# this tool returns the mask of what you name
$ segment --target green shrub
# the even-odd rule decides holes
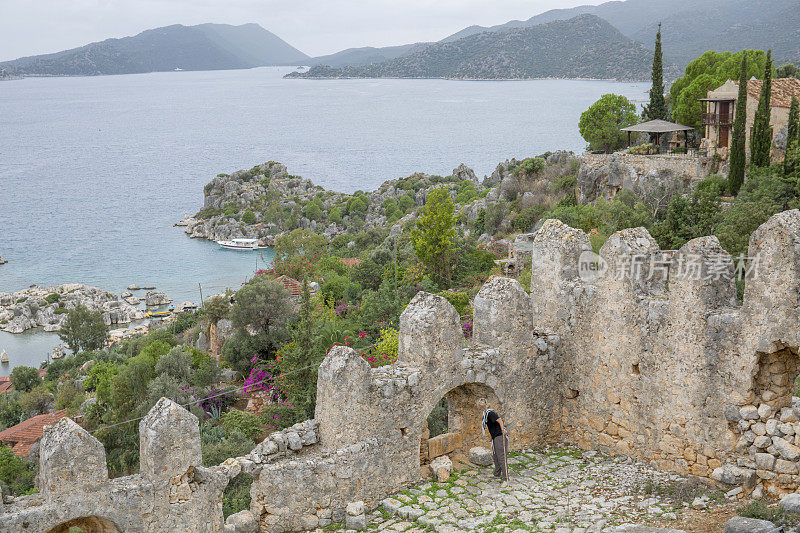
[[[547,165],[545,159],[540,157],[536,157],[534,158],[527,158],[520,162],[513,172],[517,174],[522,171],[529,175],[534,175],[540,172],[545,169]]]
[[[9,488],[12,493],[16,495],[20,495],[30,492],[34,487],[35,465],[16,456],[9,447],[0,443],[0,482]]]
[[[545,210],[545,207],[541,205],[535,205],[521,210],[514,219],[512,224],[515,230],[522,232],[526,232],[530,231],[539,219]]]
[[[471,314],[471,310],[469,294],[463,291],[454,291],[448,290],[438,293],[438,295],[444,297],[454,307],[460,316],[465,316]]]
[[[241,219],[245,224],[252,225],[256,223],[257,219],[255,215],[252,210],[248,209],[242,214],[242,217]]]
[[[266,425],[273,426],[275,430],[282,430],[307,419],[307,415],[304,410],[291,404],[267,404],[262,409],[260,414],[262,422]]]
[[[407,193],[401,197],[398,201],[398,207],[404,214],[408,214],[412,210],[413,210],[416,205],[416,203],[413,197]]]
[[[446,398],[442,398],[434,407],[427,419],[427,424],[430,431],[430,438],[446,433],[448,430],[448,402]]]
[[[553,192],[557,193],[562,192],[569,192],[573,191],[577,184],[577,177],[573,174],[569,174],[555,179],[552,183],[552,188]]]
[[[744,517],[770,521],[777,526],[794,526],[800,524],[800,513],[796,513],[785,511],[778,507],[770,507],[765,502],[758,500],[753,500],[738,509],[738,514]]]
[[[255,440],[263,431],[261,420],[258,415],[236,409],[231,409],[221,417],[222,427],[229,433],[235,430],[239,431],[249,438]]]
[[[60,299],[60,295],[57,293],[51,293],[44,298],[44,300],[51,304],[58,302]]]
[[[339,224],[342,220],[342,211],[340,207],[336,206],[330,210],[329,215],[329,220],[334,223]]]
[[[322,221],[324,217],[322,206],[318,199],[316,199],[306,204],[303,210],[304,216],[308,219],[316,221]]]

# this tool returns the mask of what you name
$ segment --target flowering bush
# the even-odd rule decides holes
[[[334,308],[334,313],[340,318],[344,318],[350,313],[357,311],[358,307],[353,304],[342,299],[337,302]]]
[[[462,318],[461,323],[462,331],[465,338],[470,338],[473,333],[473,316],[469,316]]]
[[[271,268],[267,270],[260,270],[256,271],[256,275],[269,275],[273,277],[284,275],[300,280],[304,278],[312,279],[316,271],[318,259],[316,255],[309,257],[294,255],[285,259],[279,260],[274,260]]]
[[[209,414],[216,413],[217,416],[222,413],[228,408],[234,404],[237,398],[237,394],[235,389],[225,390],[213,387],[206,392],[185,385],[182,389],[194,397],[199,399],[198,405],[205,413]]]
[[[480,246],[480,249],[487,251],[491,253],[497,258],[499,259],[507,257],[508,253],[508,244],[495,239],[493,239],[488,243]]]
[[[259,391],[266,391],[272,398],[277,400],[280,392],[276,386],[275,379],[278,371],[275,362],[259,363],[258,357],[252,356],[251,361],[253,365],[248,376],[245,380],[243,390],[245,393]]]

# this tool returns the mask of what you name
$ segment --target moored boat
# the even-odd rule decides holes
[[[0,363],[4,364],[8,364],[10,359],[9,356],[5,350],[2,350],[2,352],[0,352]]]
[[[216,242],[223,247],[228,249],[243,250],[257,250],[259,247],[258,239],[237,238],[229,240],[221,240]]]

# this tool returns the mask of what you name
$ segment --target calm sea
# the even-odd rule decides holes
[[[324,187],[347,192],[372,189],[384,181],[420,171],[445,175],[463,161],[481,176],[492,172],[497,163],[511,157],[521,158],[556,149],[582,150],[585,144],[576,129],[580,113],[601,95],[612,92],[640,100],[646,98],[647,85],[594,81],[313,80],[282,80],[286,67],[235,71],[183,72],[97,77],[26,79],[0,83],[0,254],[10,262],[0,267],[0,292],[12,292],[34,284],[87,283],[118,293],[132,283],[156,285],[178,301],[199,301],[199,283],[205,296],[239,285],[271,256],[222,250],[214,243],[190,239],[171,224],[202,207],[203,186],[216,175],[271,160],[284,162],[291,173],[308,177]],[[57,341],[55,334],[31,333],[16,335],[0,332],[0,349],[9,352],[13,363],[0,366],[0,375],[7,375],[14,364],[38,365]]]

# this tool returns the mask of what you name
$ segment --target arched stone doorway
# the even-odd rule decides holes
[[[99,517],[94,516],[76,518],[60,524],[49,530],[48,533],[76,533],[79,531],[86,533],[121,533],[121,531],[112,521]]]
[[[471,448],[475,446],[490,447],[490,441],[488,433],[484,435],[482,429],[482,415],[485,408],[492,408],[502,413],[502,405],[495,391],[486,384],[470,382],[451,389],[442,396],[434,399],[425,415],[420,436],[420,466],[442,455],[465,454]],[[442,397],[447,402],[446,431],[430,438],[428,430],[428,416],[440,401]]]

